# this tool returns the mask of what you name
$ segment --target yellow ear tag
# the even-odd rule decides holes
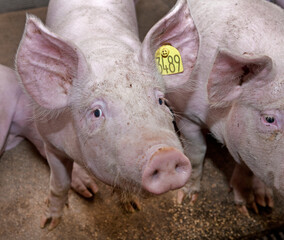
[[[155,58],[158,70],[159,70],[162,75],[168,75],[181,73],[184,71],[181,57],[180,53],[177,49],[170,45],[163,45],[157,50],[155,54]]]

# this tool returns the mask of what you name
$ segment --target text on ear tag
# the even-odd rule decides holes
[[[158,69],[162,75],[166,75],[177,74],[183,72],[183,66],[181,56],[179,51],[174,47],[170,45],[163,45],[156,51],[155,56],[156,64],[158,68]]]

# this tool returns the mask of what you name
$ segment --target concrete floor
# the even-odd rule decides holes
[[[208,138],[209,148],[205,164],[205,174],[202,181],[202,190],[198,202],[192,207],[187,200],[181,205],[176,205],[173,200],[174,192],[150,199],[142,199],[142,210],[133,214],[127,214],[119,207],[116,196],[112,194],[111,188],[99,182],[100,192],[91,200],[86,200],[70,190],[69,199],[70,208],[65,208],[62,221],[58,227],[50,232],[46,229],[40,229],[39,222],[45,205],[44,201],[48,193],[49,169],[44,159],[40,156],[29,142],[25,141],[13,149],[4,153],[0,160],[0,239],[10,239],[17,240],[27,239],[31,240],[46,239],[129,239],[240,239],[257,239],[253,234],[258,234],[269,229],[284,226],[284,207],[283,200],[276,196],[276,205],[273,211],[262,209],[261,214],[257,215],[252,212],[249,218],[238,213],[234,205],[232,193],[229,194],[228,179],[233,163],[226,149],[222,148],[212,139]],[[12,67],[16,50],[23,30],[25,19],[25,11],[0,14],[0,63]],[[143,37],[150,27],[168,11],[175,1],[171,0],[142,0],[137,7],[138,17],[141,37]],[[44,19],[46,12],[46,7],[27,11]]]

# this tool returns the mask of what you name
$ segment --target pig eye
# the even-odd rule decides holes
[[[95,109],[93,113],[96,118],[100,118],[103,114],[101,109],[97,108],[99,109]]]
[[[264,115],[263,114],[262,119],[263,124],[267,126],[268,127],[276,126],[276,127],[278,126],[278,122],[277,121],[276,116],[272,115]]]
[[[163,105],[164,104],[164,100],[161,98],[158,99],[159,105]]]
[[[265,119],[266,122],[270,124],[274,123],[275,122],[275,118],[271,116],[266,116]]]
[[[261,126],[260,130],[266,131],[270,131],[279,130],[282,128],[282,123],[283,121],[282,116],[282,112],[281,114],[280,110],[274,109],[269,109],[260,113],[260,116]]]

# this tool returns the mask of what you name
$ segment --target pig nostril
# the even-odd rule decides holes
[[[175,168],[176,172],[180,171],[179,170],[179,165],[177,163]]]
[[[152,178],[156,179],[157,177],[158,179],[159,171],[157,169],[152,173]]]
[[[184,166],[181,164],[176,164],[175,166],[175,170],[177,173],[181,173],[184,169]]]

